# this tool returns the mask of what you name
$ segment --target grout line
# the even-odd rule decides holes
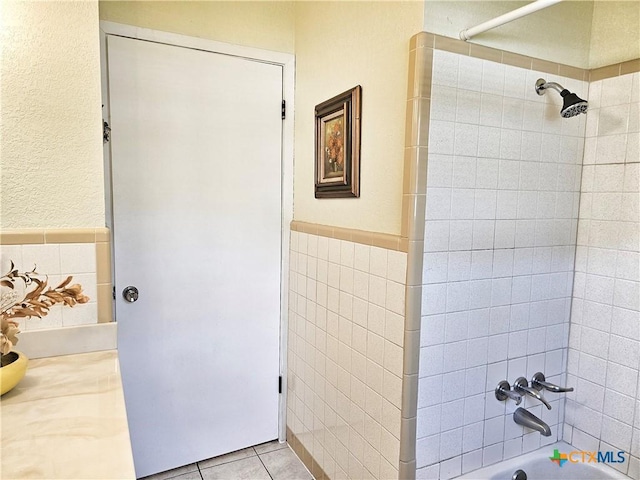
[[[202,480],[204,480],[203,477],[199,464],[199,462],[196,462],[196,466],[201,479]]]
[[[256,453],[256,455],[263,466],[263,467],[271,479],[273,480],[273,477],[268,469],[262,460],[261,457],[254,448],[254,450]]]

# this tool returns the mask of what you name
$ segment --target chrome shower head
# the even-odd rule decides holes
[[[561,116],[565,118],[573,117],[582,113],[586,113],[588,106],[588,102],[578,97],[576,94],[572,93],[565,89],[561,94],[563,98],[563,106],[561,110]]]
[[[536,81],[535,88],[537,95],[544,95],[547,89],[551,88],[559,92],[563,99],[563,106],[560,112],[563,118],[569,118],[580,114],[581,113],[586,113],[588,106],[588,102],[582,99],[575,94],[565,89],[557,83],[553,82],[547,82],[541,78]]]

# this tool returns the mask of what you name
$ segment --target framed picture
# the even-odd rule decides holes
[[[361,121],[361,86],[356,87],[324,102],[315,107],[315,198],[360,197],[360,143]]]

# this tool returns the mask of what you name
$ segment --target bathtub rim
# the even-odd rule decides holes
[[[564,441],[558,441],[541,447],[535,450],[504,460],[500,462],[473,470],[455,478],[455,480],[479,480],[479,478],[488,479],[506,470],[510,474],[521,468],[522,464],[528,461],[537,459],[548,458],[550,449],[556,449],[567,451],[579,449]],[[611,476],[613,480],[633,480],[618,470],[606,464],[599,464],[590,464],[590,468],[606,472]],[[627,456],[627,463],[630,456],[629,452],[625,452]],[[477,474],[484,474],[480,478]]]

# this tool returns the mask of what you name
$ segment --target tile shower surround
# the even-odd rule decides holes
[[[423,274],[423,291],[417,434],[417,478],[450,478],[540,447],[559,438],[564,406],[562,395],[546,394],[554,409],[547,411],[535,400],[527,398],[524,406],[549,424],[554,435],[545,439],[536,432],[527,433],[510,419],[515,402],[497,402],[492,391],[501,379],[510,381],[542,370],[550,381],[563,384],[570,311],[585,117],[562,119],[559,114],[561,97],[552,93],[539,97],[532,88],[539,77],[558,82],[584,98],[587,82],[434,49],[431,94]]]
[[[628,462],[611,466],[636,479],[640,478],[640,405],[638,391],[638,379],[640,368],[640,295],[639,256],[640,246],[639,179],[640,156],[638,149],[640,133],[640,72],[592,82],[589,89],[584,162],[582,177],[582,196],[580,206],[568,364],[568,382],[578,388],[567,396],[564,433],[564,440],[582,450],[623,450],[632,454]]]
[[[403,359],[406,253],[292,230],[290,251],[288,358],[287,427],[328,478],[398,478]]]

